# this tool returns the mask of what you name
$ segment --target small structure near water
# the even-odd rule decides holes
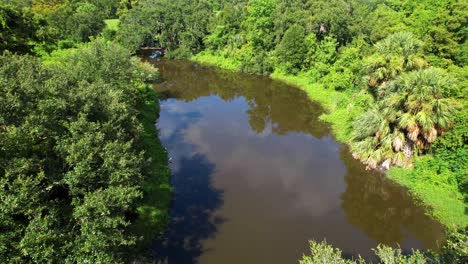
[[[150,54],[149,58],[154,59],[161,57],[163,57],[165,54],[166,50],[165,48],[147,47],[142,47],[141,50],[144,51],[152,51],[151,56]]]

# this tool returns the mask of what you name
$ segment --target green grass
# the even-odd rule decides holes
[[[388,177],[398,183],[408,188],[410,193],[427,208],[427,213],[449,229],[461,228],[468,226],[468,215],[464,213],[466,206],[464,202],[463,196],[459,191],[456,185],[447,182],[448,177],[436,172],[430,168],[425,169],[423,165],[418,165],[418,162],[424,162],[424,159],[430,159],[430,156],[420,158],[423,160],[417,161],[415,169],[392,168],[388,173]],[[439,179],[434,181],[434,178]]]
[[[106,25],[106,28],[111,30],[118,31],[119,27],[120,20],[118,19],[108,19],[104,20],[104,21]]]
[[[205,65],[213,66],[227,70],[234,71],[239,72],[237,71],[241,71],[241,63],[238,61],[234,59],[219,55],[214,54],[207,51],[203,51],[203,52],[197,54],[191,57],[191,60],[198,63]]]

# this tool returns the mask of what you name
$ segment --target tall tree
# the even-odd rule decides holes
[[[305,31],[303,27],[299,25],[292,25],[285,33],[283,38],[277,48],[276,51],[279,63],[283,65],[287,73],[298,73],[301,69],[307,54],[307,48],[305,42]]]

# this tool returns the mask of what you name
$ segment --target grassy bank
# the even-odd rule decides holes
[[[241,71],[241,63],[238,61],[228,57],[219,55],[216,55],[206,51],[203,51],[191,57],[191,60],[198,63],[213,66],[232,71]]]
[[[144,195],[137,210],[139,216],[132,228],[134,232],[143,238],[142,244],[145,245],[153,239],[163,233],[169,220],[169,211],[172,194],[172,189],[170,186],[170,170],[168,167],[168,156],[158,137],[155,124],[159,114],[159,105],[157,96],[150,86],[142,87],[142,98],[144,98],[144,103],[139,110],[139,119],[143,126],[143,131],[141,135],[145,151],[145,157],[148,162],[146,169],[146,173],[147,177],[143,186]]]
[[[411,193],[424,205],[428,207],[428,214],[447,227],[451,229],[468,226],[468,215],[465,214],[465,205],[463,200],[463,196],[458,190],[457,186],[449,182],[450,177],[447,172],[438,172],[432,168],[427,169],[427,163],[434,159],[433,157],[428,155],[420,158],[416,162],[415,167],[410,169],[397,168],[393,168],[386,174],[389,178],[408,188]],[[438,178],[438,181],[434,182],[434,178]]]
[[[468,225],[468,215],[465,214],[465,205],[462,194],[458,191],[457,186],[446,182],[450,177],[430,166],[423,165],[432,156],[428,156],[418,159],[414,169],[393,168],[386,174],[389,178],[406,187],[415,198],[420,203],[427,208],[427,213],[446,227],[451,228],[463,227]],[[339,141],[343,143],[349,144],[352,134],[352,123],[354,118],[364,112],[368,106],[373,101],[370,95],[358,90],[351,92],[342,92],[324,88],[322,84],[318,83],[311,83],[307,75],[303,73],[296,76],[275,72],[271,76],[271,77],[297,87],[305,91],[310,99],[319,103],[323,106],[326,112],[321,115],[319,119],[329,122],[335,137]],[[240,71],[240,64],[231,59],[204,52],[192,57],[192,60],[202,64],[214,66],[233,71]],[[440,178],[440,181],[434,181],[433,178]]]

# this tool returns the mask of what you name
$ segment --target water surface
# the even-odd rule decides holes
[[[161,139],[171,156],[172,182],[175,194],[171,216],[173,220],[164,238],[154,244],[154,258],[163,263],[197,263],[208,264],[231,263],[294,263],[308,250],[308,239],[326,240],[349,256],[371,257],[371,248],[381,243],[400,246],[406,250],[410,248],[435,249],[443,238],[442,228],[426,216],[422,208],[417,206],[404,189],[394,185],[377,173],[366,171],[363,165],[352,158],[347,147],[335,141],[327,124],[317,118],[323,110],[300,90],[265,77],[219,71],[184,61],[163,61],[156,63],[165,82],[155,86],[161,97],[161,114],[157,125]]]

